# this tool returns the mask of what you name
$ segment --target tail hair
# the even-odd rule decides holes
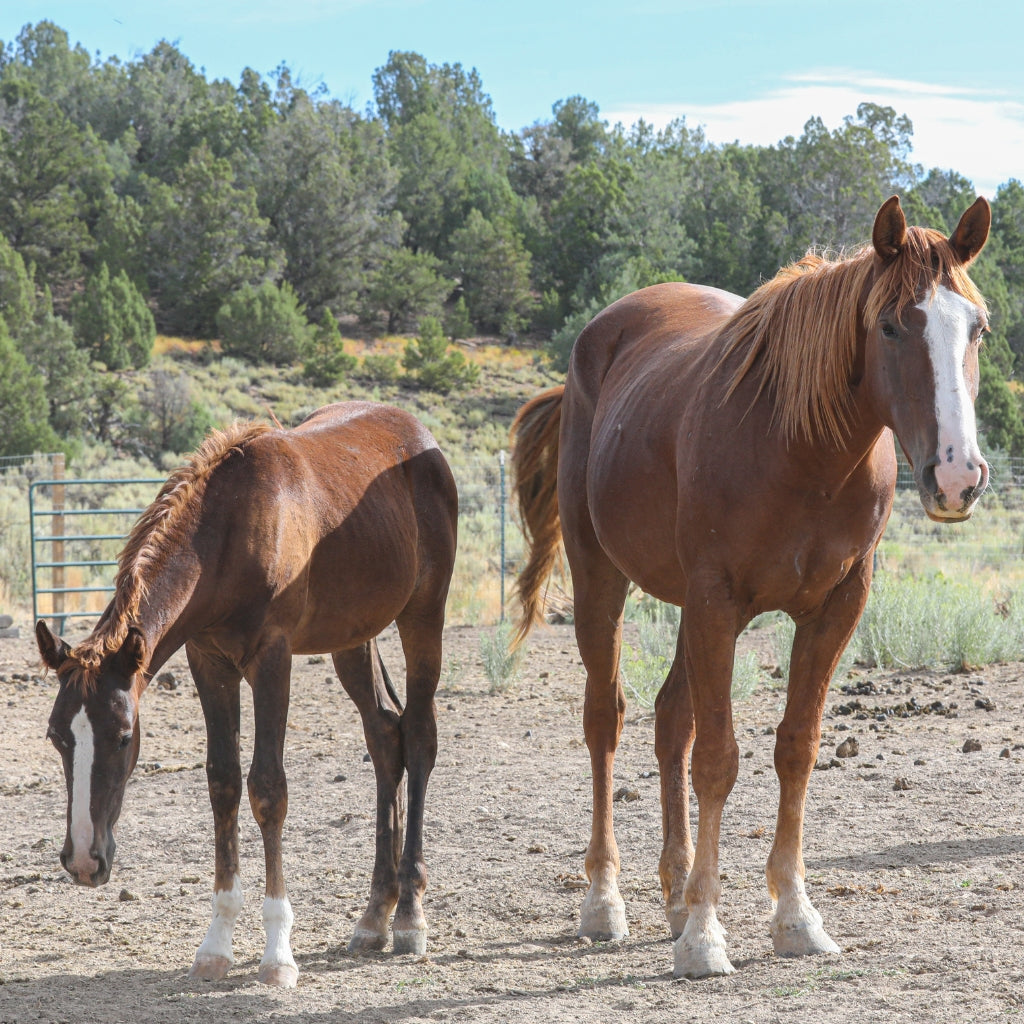
[[[512,425],[512,462],[518,508],[528,548],[527,560],[518,577],[516,588],[522,611],[510,646],[518,647],[534,625],[543,622],[545,584],[560,557],[562,535],[558,510],[557,481],[559,434],[564,386],[556,386],[534,397],[519,410]]]

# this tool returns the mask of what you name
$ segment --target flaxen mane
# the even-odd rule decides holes
[[[936,231],[912,226],[900,254],[879,270],[859,318],[857,304],[876,265],[875,251],[869,244],[846,257],[829,258],[812,253],[779,271],[776,277],[762,285],[720,329],[719,336],[728,339],[718,367],[733,353],[743,349],[743,359],[729,381],[724,401],[728,399],[748,373],[757,373],[757,398],[767,387],[774,398],[774,423],[790,443],[798,437],[840,445],[849,430],[851,392],[848,385],[855,357],[858,327],[874,325],[883,309],[892,304],[897,317],[927,289],[943,284],[985,310],[985,302],[945,237]]]
[[[184,465],[172,473],[162,486],[157,496],[135,524],[119,557],[115,597],[90,636],[71,651],[59,674],[87,692],[95,685],[100,665],[105,656],[119,650],[136,618],[150,580],[193,521],[199,500],[213,471],[235,451],[240,451],[247,443],[271,429],[267,424],[255,422],[239,422],[222,431],[212,431]]]

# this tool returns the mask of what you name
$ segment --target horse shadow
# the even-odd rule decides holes
[[[821,869],[830,868],[852,870],[867,867],[885,867],[926,866],[940,863],[963,862],[1024,855],[1024,834],[972,838],[959,840],[942,840],[930,842],[909,842],[897,844],[876,850],[834,857],[807,858],[806,863],[807,868]]]
[[[255,957],[238,961],[227,979],[214,983],[189,979],[184,970],[118,969],[87,977],[68,973],[24,981],[8,976],[0,987],[0,1021],[45,1020],[75,1020],[98,1024],[116,1024],[131,1019],[157,1024],[201,1019],[206,1024],[287,1019],[294,1024],[366,1024],[428,1019],[440,1013],[464,1016],[489,1009],[507,1020],[517,1013],[516,1003],[537,1008],[537,1001],[572,998],[572,983],[507,987],[499,983],[479,986],[469,992],[424,999],[398,983],[395,998],[372,1007],[360,1006],[358,991],[346,988],[326,996],[333,1006],[303,1011],[294,1007],[292,993],[266,988],[255,981],[259,961]],[[530,942],[492,942],[466,953],[443,954],[429,959],[431,963],[448,967],[468,958],[478,963],[517,963],[527,967],[548,961],[555,952],[589,968],[586,988],[599,997],[672,980],[670,972],[622,976],[601,971],[619,954],[620,942],[576,947],[572,938]],[[341,945],[295,957],[303,975],[328,981],[377,959],[386,972],[392,953],[353,954]],[[663,940],[647,940],[632,944],[653,950],[664,944]]]

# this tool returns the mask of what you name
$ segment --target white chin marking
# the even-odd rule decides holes
[[[70,726],[75,742],[73,757],[71,811],[71,835],[73,847],[72,867],[91,863],[94,871],[95,865],[90,853],[93,844],[94,830],[91,815],[91,779],[94,757],[94,738],[93,729],[83,706],[72,719]]]

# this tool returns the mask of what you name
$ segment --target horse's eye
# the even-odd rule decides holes
[[[123,749],[127,747],[131,742],[132,738],[132,733],[126,733],[121,736],[119,742],[119,749]]]
[[[52,727],[47,729],[46,737],[57,749],[62,750],[66,749],[67,745],[66,743]]]
[[[884,337],[890,340],[897,340],[899,337],[899,333],[895,325],[887,321],[883,321],[881,324],[881,332]]]

